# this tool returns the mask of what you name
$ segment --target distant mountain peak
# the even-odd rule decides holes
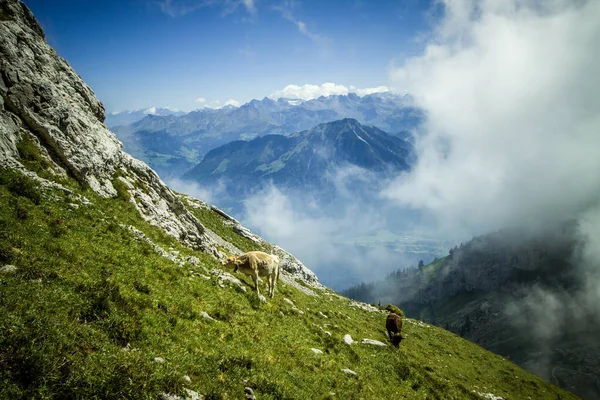
[[[305,132],[309,132],[314,131],[322,132],[327,135],[333,134],[334,135],[341,135],[347,133],[351,133],[364,132],[366,127],[370,129],[377,130],[383,133],[385,133],[377,128],[363,125],[359,121],[354,118],[344,118],[344,119],[323,123],[312,129]],[[302,132],[298,134],[303,134],[304,132]]]
[[[346,125],[351,126],[362,126],[357,119],[353,118],[345,118],[340,121],[344,122]]]
[[[171,116],[180,116],[185,114],[185,112],[180,111],[176,108],[151,106],[146,108],[134,110],[127,110],[119,112],[112,112],[106,116],[106,126],[113,127],[123,125],[129,125],[137,122],[148,116],[156,116],[160,117]]]
[[[384,174],[408,170],[414,159],[413,147],[409,142],[371,126],[362,125],[354,118],[343,119],[320,124],[313,128],[286,136],[280,135],[268,135],[259,137],[249,141],[236,141],[221,146],[208,152],[200,164],[187,173],[184,177],[206,184],[223,179],[235,179],[236,190],[243,194],[249,187],[261,181],[272,181],[278,185],[298,188],[313,189],[317,191],[331,189],[326,177],[332,175],[339,167],[354,166],[378,173]]]

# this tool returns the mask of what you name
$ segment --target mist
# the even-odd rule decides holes
[[[431,260],[434,255],[426,252],[422,254],[405,253],[376,240],[365,242],[365,238],[374,235],[383,230],[389,230],[393,218],[386,215],[385,205],[370,204],[357,198],[353,200],[345,198],[338,193],[334,206],[335,210],[323,205],[318,200],[307,198],[306,194],[299,193],[292,190],[279,188],[273,185],[268,185],[262,190],[250,196],[245,202],[245,209],[242,219],[247,225],[261,234],[265,239],[278,244],[298,257],[316,273],[322,283],[335,289],[340,290],[362,282],[367,282],[384,276],[392,271],[416,265],[419,259]],[[409,227],[396,225],[398,229],[394,233],[408,233]]]
[[[256,182],[254,189],[247,193],[240,194],[237,190],[236,182],[219,181],[216,185],[202,185],[186,181],[171,180],[169,184],[176,190],[186,193],[215,205],[227,212],[268,241],[279,245],[299,258],[305,265],[316,273],[322,283],[336,290],[341,290],[360,283],[379,279],[391,272],[418,264],[419,260],[426,262],[445,254],[455,242],[441,239],[425,228],[419,212],[401,207],[380,194],[381,190],[391,183],[382,173],[376,173],[351,165],[330,168],[323,179],[329,183],[324,188],[312,190],[279,186],[271,182]]]
[[[528,231],[541,234],[564,221],[574,220],[578,223],[577,239],[580,244],[573,252],[571,264],[579,284],[575,291],[566,293],[539,286],[534,286],[521,302],[507,308],[517,327],[530,330],[542,350],[551,349],[563,332],[597,332],[600,313],[600,101],[600,54],[600,3],[596,1],[555,1],[511,0],[494,1],[442,0],[445,13],[426,43],[423,53],[391,69],[390,78],[396,91],[411,93],[416,104],[425,111],[427,118],[417,139],[418,162],[411,172],[398,177],[382,192],[386,197],[404,207],[409,207],[428,215],[441,232],[464,230],[477,234],[508,227],[527,227]],[[542,368],[548,360],[539,360]]]
[[[380,278],[393,271],[411,266],[416,266],[419,260],[429,261],[447,251],[447,243],[438,243],[421,230],[422,225],[418,212],[400,207],[381,195],[381,190],[389,184],[389,179],[385,174],[373,172],[351,165],[331,167],[323,178],[327,183],[325,189],[313,190],[282,187],[269,182],[248,195],[243,203],[240,219],[248,226],[270,241],[278,244],[298,257],[316,273],[322,283],[336,290],[341,290],[354,285]]]
[[[412,93],[417,105],[426,110],[427,120],[417,141],[418,161],[413,171],[400,177],[385,190],[385,195],[401,204],[431,213],[442,227],[449,229],[468,227],[471,231],[483,232],[511,225],[532,224],[540,226],[578,216],[598,204],[600,189],[599,169],[600,125],[600,52],[593,51],[600,39],[600,4],[596,2],[553,1],[549,2],[509,0],[503,1],[465,1],[444,1],[446,13],[421,56],[410,59],[390,72],[397,91]]]
[[[168,186],[178,192],[186,194],[210,204],[215,204],[221,201],[221,200],[225,194],[226,188],[224,184],[220,183],[209,186],[204,186],[192,181],[175,178],[165,180]]]

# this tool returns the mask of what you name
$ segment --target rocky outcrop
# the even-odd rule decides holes
[[[287,280],[299,279],[313,286],[321,286],[316,275],[299,260],[291,254],[280,247],[276,245],[271,248],[271,253],[278,256],[280,260],[280,268],[287,273]],[[223,218],[224,224],[232,228],[235,233],[264,247],[271,247],[271,245],[247,228],[234,218],[222,210],[218,208],[188,196],[182,195],[190,206],[197,208],[209,209],[218,214]],[[239,254],[242,252],[228,243],[222,243],[221,246],[226,248],[233,254]],[[208,230],[207,235],[215,234]]]
[[[55,166],[65,171],[82,184],[88,186],[102,197],[113,197],[118,195],[113,183],[118,170],[130,185],[132,200],[142,217],[193,248],[213,251],[214,247],[203,234],[204,228],[171,191],[148,166],[123,152],[121,143],[104,125],[104,108],[92,91],[61,57],[46,43],[41,28],[25,5],[17,1],[1,1],[0,6],[0,109],[0,161],[5,165],[20,168],[17,145],[25,137],[33,137],[43,153],[48,155]],[[131,182],[143,182],[145,191],[136,190]]]
[[[28,8],[18,0],[0,0],[0,165],[21,170],[44,185],[68,190],[27,170],[20,161],[18,145],[26,137],[52,165],[51,173],[71,176],[103,197],[114,197],[118,195],[117,186],[125,186],[129,199],[147,222],[160,228],[189,247],[205,251],[218,258],[224,255],[218,248],[225,248],[234,253],[240,251],[213,232],[205,228],[185,206],[180,197],[164,184],[151,168],[123,151],[121,141],[104,125],[105,109],[93,92],[63,59],[46,43],[43,31]],[[309,283],[318,284],[317,277],[292,255],[276,247],[275,252],[282,260],[282,268],[291,274],[292,278],[299,278]],[[258,243],[263,243],[262,239],[230,217],[223,213],[233,223],[235,232]]]
[[[115,169],[122,164],[123,154],[121,144],[115,136],[103,126],[104,107],[95,97],[92,91],[70,67],[46,42],[41,28],[25,5],[17,1],[1,1],[0,6],[2,17],[0,24],[0,89],[3,120],[11,119],[13,123],[8,126],[1,124],[8,130],[3,133],[2,158],[16,154],[15,147],[21,129],[32,132],[52,154],[56,160],[81,182],[86,184],[103,196],[115,196],[116,192],[110,181]]]

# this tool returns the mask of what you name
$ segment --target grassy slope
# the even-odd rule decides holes
[[[444,261],[448,257],[446,256],[438,259],[427,265],[422,268],[423,276],[423,280],[422,284],[426,285],[430,283],[435,277],[439,271],[442,266]]]
[[[350,307],[348,300],[327,291],[314,298],[281,283],[273,300],[260,305],[255,294],[227,285],[222,289],[214,276],[205,280],[203,269],[189,265],[181,267],[155,253],[149,245],[136,240],[120,223],[134,225],[160,246],[198,257],[205,268],[217,267],[216,261],[204,254],[181,247],[178,242],[144,222],[126,199],[101,199],[92,192],[69,184],[94,204],[74,209],[67,205],[75,200],[55,191],[39,197],[36,186],[0,168],[0,264],[16,265],[17,273],[0,273],[0,398],[154,398],[162,391],[182,393],[184,386],[215,399],[242,399],[244,386],[253,387],[260,399],[326,398],[387,399],[397,397],[426,399],[478,398],[472,389],[509,398],[557,399],[574,397],[516,366],[442,329],[405,323],[407,338],[398,349],[343,343],[342,338],[347,332],[355,339],[370,338],[385,342],[384,315]],[[205,223],[227,238],[230,228],[220,227],[218,213],[194,210]],[[299,315],[282,298],[290,298],[305,314]],[[347,367],[359,373],[355,378],[339,371]],[[200,314],[205,311],[217,321],[205,320]],[[253,243],[237,243],[238,247],[250,249]],[[311,348],[322,349],[324,354],[313,354]],[[191,383],[183,382],[182,375],[191,377]],[[154,357],[163,357],[164,363],[155,362]]]

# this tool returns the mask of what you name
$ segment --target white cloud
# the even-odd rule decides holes
[[[425,134],[418,143],[419,161],[412,173],[399,179],[385,193],[402,204],[428,211],[449,227],[465,226],[480,231],[512,224],[534,224],[576,216],[600,199],[600,158],[597,153],[600,148],[600,53],[594,50],[600,41],[600,1],[576,2],[557,0],[548,3],[526,0],[486,1],[446,0],[446,16],[422,55],[408,60],[403,66],[392,70],[391,75],[395,86],[411,94],[428,115]]]
[[[223,16],[234,12],[241,6],[246,9],[249,14],[255,15],[257,11],[255,1],[253,0],[163,0],[159,1],[155,0],[151,3],[158,6],[163,13],[171,17],[181,17],[185,15],[196,11],[204,7],[209,7],[214,6],[223,8]]]
[[[199,97],[195,99],[194,102],[201,103],[206,103],[206,99],[202,97]]]
[[[294,11],[295,5],[294,1],[282,1],[279,5],[274,7],[275,10],[279,11],[284,18],[293,23],[301,34],[318,43],[323,45],[327,45],[331,43],[331,39],[324,35],[315,32],[308,29],[306,22],[305,22],[296,18]]]
[[[231,106],[238,107],[240,106],[240,102],[234,99],[230,99],[224,102],[223,102],[219,100],[210,100],[210,101],[203,98],[200,98],[204,101],[198,101],[201,99],[197,99],[196,102],[200,103],[200,108],[220,109],[226,106]]]
[[[234,99],[228,99],[224,104],[224,106],[231,106],[238,107],[240,106],[240,102]]]
[[[191,1],[179,0],[164,0],[162,1],[156,1],[152,4],[156,4],[164,14],[174,18],[183,16],[189,13],[197,10],[207,4],[204,2]]]
[[[350,91],[360,96],[371,95],[369,94],[380,93],[388,92],[391,90],[386,86],[380,86],[360,89],[355,87],[356,86],[350,86]]]
[[[154,107],[150,107],[144,110],[143,111],[144,114],[156,114],[157,110],[157,108],[153,106]]]
[[[330,82],[319,85],[310,84],[298,85],[289,85],[282,89],[271,94],[270,97],[275,99],[282,98],[309,100],[317,98],[321,96],[342,95],[346,95],[350,93],[355,93],[361,96],[381,92],[386,92],[390,90],[387,86],[382,86],[360,89],[354,86],[348,87]]]
[[[288,85],[282,90],[273,93],[270,97],[277,98],[282,98],[280,97],[307,100],[317,98],[321,96],[342,95],[346,95],[349,93],[349,89],[345,86],[332,83],[325,83],[321,85],[306,84],[301,86],[295,85]]]
[[[255,1],[253,0],[242,0],[243,5],[246,7],[247,11],[251,14],[255,14],[256,12],[256,8]]]
[[[327,39],[325,36],[317,33],[311,32],[307,27],[306,23],[298,20],[299,21],[293,21],[297,27],[300,33],[304,35],[314,41],[319,42],[326,41]]]
[[[214,204],[217,199],[222,196],[226,188],[221,182],[209,187],[207,186],[202,186],[195,182],[187,180],[182,180],[178,178],[172,178],[167,180],[167,185],[174,190],[181,193],[184,193],[209,204]]]

